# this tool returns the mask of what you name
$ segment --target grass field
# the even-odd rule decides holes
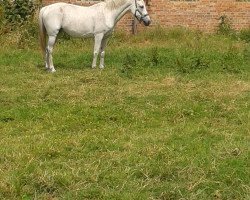
[[[111,38],[106,53],[106,66],[105,70],[91,69],[92,53],[92,40],[70,39],[59,39],[54,52],[54,59],[57,72],[53,74],[45,72],[39,48],[35,41],[17,42],[15,37],[1,36],[0,62],[0,199],[20,199],[24,200],[35,199],[120,199],[131,200],[160,199],[164,200],[189,199],[206,200],[210,199],[245,200],[250,199],[250,162],[249,158],[250,106],[250,44],[243,41],[224,36],[203,34],[184,30],[173,30],[165,31],[160,29],[135,36],[128,36],[120,33]]]

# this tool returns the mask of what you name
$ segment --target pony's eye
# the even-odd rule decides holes
[[[139,7],[142,9],[145,7],[142,5]]]

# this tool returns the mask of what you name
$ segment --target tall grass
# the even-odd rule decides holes
[[[165,30],[158,28],[133,36],[118,32],[110,38],[106,53],[106,69],[91,69],[93,41],[89,39],[74,39],[61,35],[58,39],[54,52],[55,65],[57,72],[53,75],[44,70],[43,62],[37,41],[35,27],[25,33],[34,33],[33,37],[21,37],[12,33],[1,35],[0,68],[0,199],[166,199],[250,199],[249,181],[249,107],[250,75],[249,44],[243,40],[220,34],[210,35],[184,29]]]

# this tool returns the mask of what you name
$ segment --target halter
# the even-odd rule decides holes
[[[144,16],[138,8],[137,1],[138,0],[135,0],[135,5],[136,9],[134,15],[140,23],[143,19],[144,18],[148,16],[150,14],[145,14]],[[141,17],[140,18],[139,20],[136,14],[138,13],[137,12],[139,13]]]

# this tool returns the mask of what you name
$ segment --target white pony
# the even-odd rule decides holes
[[[150,18],[147,12],[145,4],[143,0],[105,0],[104,2],[98,3],[88,7],[79,6],[65,3],[57,3],[44,7],[40,10],[39,17],[40,39],[41,47],[45,57],[46,68],[51,72],[55,72],[52,55],[53,47],[55,43],[57,35],[60,29],[62,29],[68,34],[75,37],[94,37],[95,42],[94,49],[92,68],[96,67],[97,58],[100,51],[100,68],[104,68],[104,62],[105,48],[108,36],[110,36],[116,24],[127,11],[131,11],[138,20],[143,22],[147,27],[150,23]],[[48,42],[46,47],[46,32],[48,36]]]

